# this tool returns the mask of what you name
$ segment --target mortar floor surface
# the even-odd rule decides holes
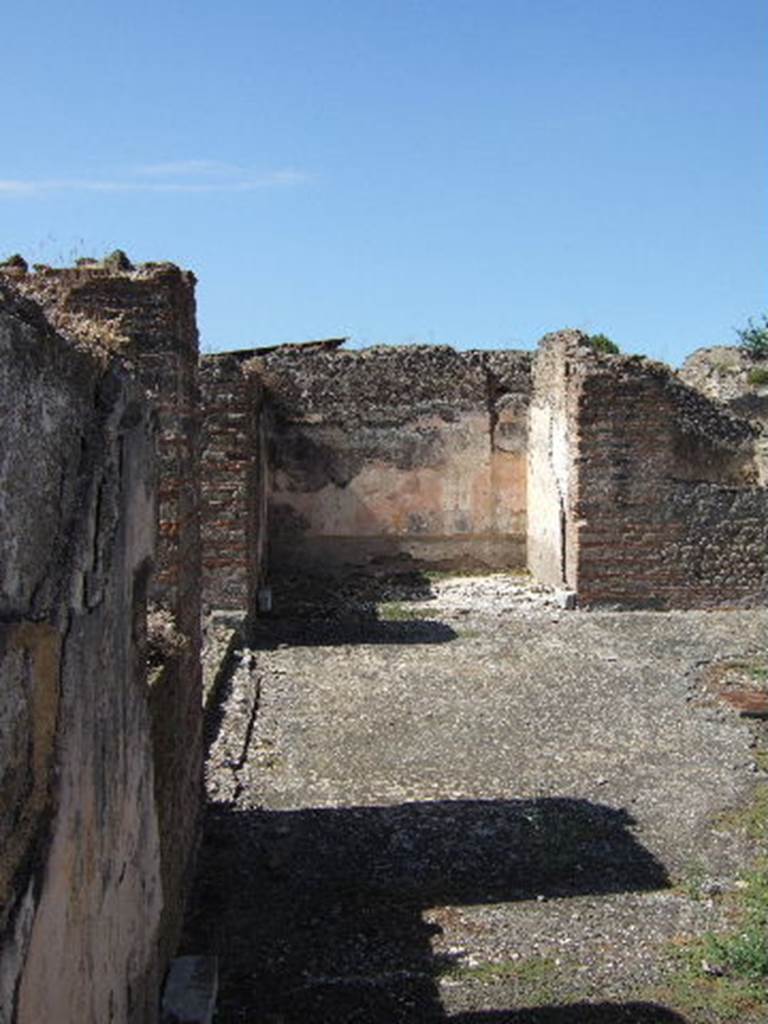
[[[249,649],[238,650],[209,697],[206,828],[184,941],[185,950],[220,957],[219,1024],[482,1024],[757,1021],[761,1012],[677,1004],[668,980],[676,950],[695,936],[732,926],[732,895],[760,850],[738,821],[766,779],[754,759],[761,732],[718,701],[710,684],[723,667],[765,657],[768,611],[590,613],[560,610],[547,592],[507,576],[368,583],[361,591],[288,582],[276,595],[276,614],[261,623]],[[228,631],[211,627],[208,659],[216,666]]]

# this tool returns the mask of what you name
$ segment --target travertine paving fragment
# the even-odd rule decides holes
[[[706,668],[723,660],[756,657],[764,649],[768,612],[592,613],[560,610],[554,594],[509,576],[383,583],[361,595],[337,589],[319,608],[305,586],[299,619],[280,618],[281,594],[276,595],[276,618],[261,625],[253,650],[240,652],[207,768],[211,811],[189,941],[221,957],[220,1022],[456,1022],[677,1021],[689,1019],[649,996],[663,974],[669,944],[727,923],[727,895],[755,854],[750,838],[727,825],[728,811],[745,804],[765,780],[752,757],[757,725],[709,698]]]

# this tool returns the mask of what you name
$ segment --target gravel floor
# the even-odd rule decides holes
[[[189,949],[221,956],[222,987],[217,1021],[254,1024],[472,1022],[559,1024],[572,1021],[685,1021],[675,1009],[658,1006],[648,995],[662,979],[668,944],[727,924],[727,894],[756,853],[746,836],[727,824],[730,811],[747,803],[765,779],[752,758],[757,729],[714,700],[705,683],[712,664],[764,655],[768,612],[586,613],[559,609],[552,594],[509,576],[432,580],[417,577],[312,591],[305,581],[276,594],[277,615],[261,626],[251,649],[238,652],[211,699],[208,825],[186,940]],[[230,633],[212,630],[207,664],[215,671],[218,649]],[[280,617],[281,606],[293,609],[295,618]]]

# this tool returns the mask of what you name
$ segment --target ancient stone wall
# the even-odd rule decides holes
[[[558,381],[548,414],[552,422],[566,421],[565,449],[538,444],[531,449],[531,478],[566,476],[562,537],[565,554],[552,543],[548,555],[554,563],[559,556],[565,566],[562,582],[578,592],[580,604],[680,608],[763,603],[768,597],[768,490],[761,484],[756,448],[760,438],[759,428],[680,382],[668,367],[637,358],[607,356],[596,354],[576,331],[546,339],[542,348],[532,415],[541,417],[549,404],[547,382]],[[530,523],[535,534],[536,509],[530,508]]]
[[[135,268],[118,252],[104,262],[84,261],[79,267],[64,269],[39,268],[31,274],[21,265],[2,271],[17,291],[39,302],[50,322],[80,349],[121,360],[137,382],[142,396],[149,399],[156,425],[154,458],[157,464],[159,529],[153,572],[145,575],[146,596],[174,637],[172,643],[166,642],[149,681],[150,714],[154,755],[154,786],[161,841],[162,921],[156,938],[163,963],[175,948],[180,928],[202,811],[202,729],[200,647],[201,581],[200,554],[198,342],[195,318],[194,277],[170,264],[147,264]]]
[[[161,963],[157,958],[163,894],[146,671],[145,606],[155,535],[154,423],[139,387],[117,362],[95,344],[91,352],[56,334],[36,307],[0,284],[0,421],[4,424],[0,466],[0,670],[3,681],[0,720],[0,1020],[5,1024],[84,1021],[147,1022],[154,1020]]]
[[[521,352],[459,352],[443,347],[383,347],[360,351],[287,345],[254,360],[253,369],[260,374],[273,419],[271,435],[272,475],[269,516],[270,569],[361,567],[375,563],[496,568],[523,567],[525,560],[525,455],[531,358]]]
[[[204,606],[213,609],[240,609],[253,613],[254,597],[259,585],[266,543],[268,467],[266,414],[260,380],[249,371],[248,361],[235,353],[205,357],[201,360],[202,428],[201,460],[202,500],[201,518],[203,545],[202,557]]]

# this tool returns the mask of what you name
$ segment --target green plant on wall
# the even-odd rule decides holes
[[[740,341],[740,347],[746,352],[755,358],[761,359],[768,357],[768,315],[762,314],[762,324],[756,324],[751,317],[747,322],[747,327],[736,331]]]
[[[607,354],[615,355],[620,353],[620,348],[615,342],[604,334],[600,333],[589,336],[589,344],[597,351]]]

